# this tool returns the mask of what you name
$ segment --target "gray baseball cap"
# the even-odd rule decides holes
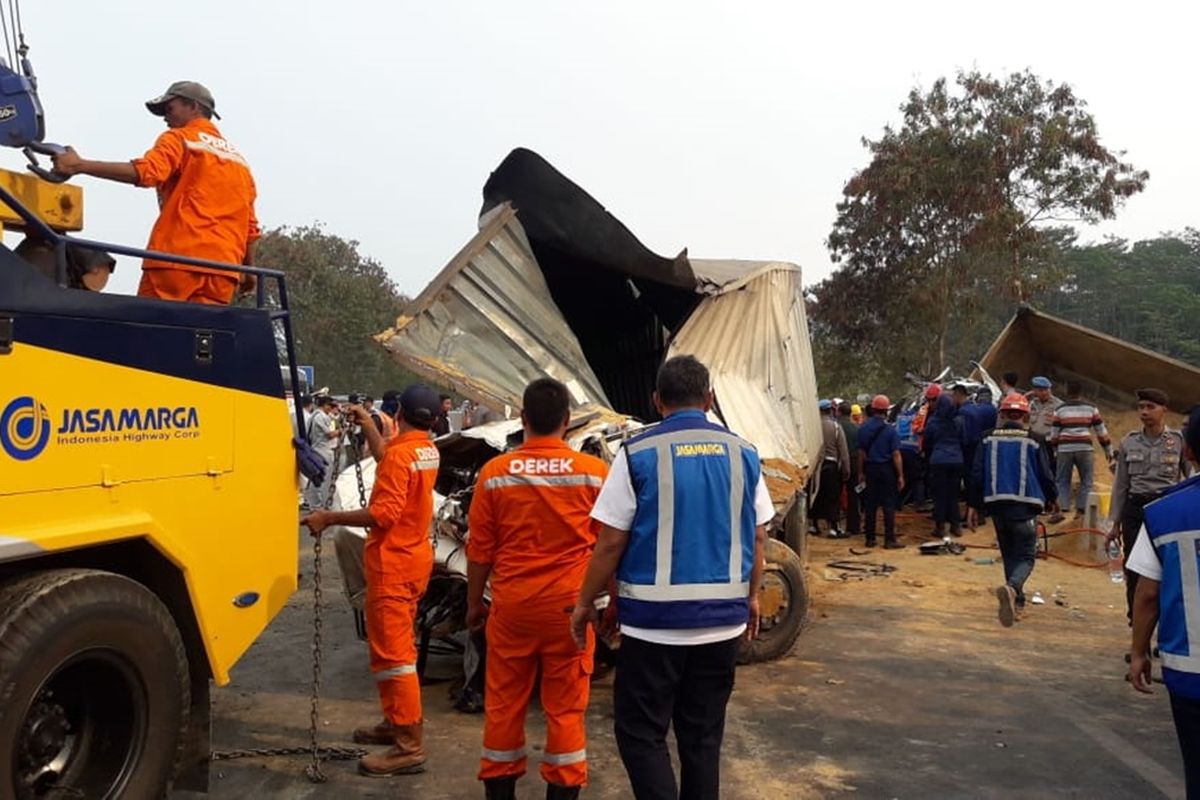
[[[171,84],[161,96],[146,101],[145,105],[150,112],[157,116],[164,116],[166,105],[171,98],[178,97],[194,101],[211,112],[216,119],[221,119],[215,108],[215,103],[212,93],[200,83],[192,81],[178,81]]]

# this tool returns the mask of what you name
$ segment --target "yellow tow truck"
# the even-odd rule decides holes
[[[159,253],[155,259],[253,272],[259,279],[258,307],[211,307],[66,288],[67,245],[141,259],[147,252],[63,235],[82,228],[83,197],[79,188],[0,169],[0,215],[8,232],[0,249],[0,798],[155,798],[172,787],[204,790],[209,777],[209,683],[227,684],[232,667],[296,589],[298,556],[296,467],[281,365],[298,386],[284,275],[278,271],[221,265]],[[11,252],[22,233],[38,236],[55,249],[54,279]]]

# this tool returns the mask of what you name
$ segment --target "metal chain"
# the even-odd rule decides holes
[[[328,760],[354,760],[366,755],[366,749],[350,747],[321,747],[318,742],[320,689],[322,676],[322,628],[323,624],[322,553],[322,533],[314,534],[313,551],[313,602],[312,675],[310,703],[309,747],[249,748],[211,752],[211,761],[219,761],[249,758],[287,756],[308,754],[312,759],[305,768],[304,773],[312,783],[323,783],[328,780],[321,768],[321,762]],[[332,463],[327,474],[329,484],[322,510],[330,510],[336,495],[335,484],[349,427],[345,425],[338,437]],[[355,461],[360,498],[366,508],[365,492],[360,464]]]

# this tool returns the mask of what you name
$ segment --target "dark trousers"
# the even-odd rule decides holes
[[[895,541],[895,515],[899,499],[898,485],[894,465],[889,463],[865,463],[866,488],[863,493],[863,501],[865,516],[865,535],[867,542],[875,539],[877,509],[882,509],[885,540]]]
[[[1121,528],[1125,560],[1127,560],[1133,548],[1144,521],[1144,506],[1154,498],[1129,496],[1125,500],[1121,512]],[[1125,568],[1125,583],[1127,603],[1127,618],[1132,621],[1132,606],[1139,575]]]
[[[1183,758],[1185,774],[1186,796],[1187,800],[1200,800],[1200,699],[1190,698],[1170,693],[1170,699],[1177,735]]]
[[[900,449],[905,480],[905,488],[900,499],[900,505],[909,504],[918,505],[924,502],[926,498],[925,493],[924,468],[920,454],[916,450]]]
[[[853,485],[848,485],[845,493],[847,498],[846,515],[846,528],[847,532],[853,535],[857,535],[862,532],[861,511],[863,501],[860,494],[854,491]]]
[[[959,503],[959,497],[963,468],[959,463],[954,465],[930,465],[930,486],[934,501],[933,518],[939,533],[943,533],[945,525],[949,524],[951,531],[958,532],[961,526]]]
[[[719,765],[726,706],[733,687],[739,638],[709,644],[689,646],[655,644],[627,636],[621,640],[614,686],[614,728],[618,748],[636,800],[716,800],[719,796]],[[680,782],[677,786],[666,741],[667,730],[673,723],[681,766]]]
[[[840,498],[843,482],[840,469],[836,461],[824,460],[820,472],[820,484],[813,510],[814,521],[825,520],[831,530],[838,527]]]
[[[1037,553],[1037,535],[1035,519],[1015,519],[993,516],[993,522],[1001,555],[1006,583],[1015,590],[1017,605],[1025,605],[1023,586],[1034,569]]]
[[[963,444],[964,462],[962,477],[963,488],[967,498],[971,497],[971,476],[976,453],[978,449],[978,443]]]

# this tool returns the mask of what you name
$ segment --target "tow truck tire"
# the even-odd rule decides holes
[[[0,796],[20,799],[75,796],[108,800],[135,800],[164,797],[180,756],[190,700],[187,655],[174,621],[163,603],[143,585],[117,574],[87,569],[67,569],[37,572],[0,584]]]
[[[806,617],[808,604],[804,571],[799,556],[783,542],[768,537],[765,544],[766,567],[760,589],[760,601],[762,616],[759,635],[752,642],[742,642],[737,662],[743,664],[763,662],[782,657],[790,651],[801,631]]]

